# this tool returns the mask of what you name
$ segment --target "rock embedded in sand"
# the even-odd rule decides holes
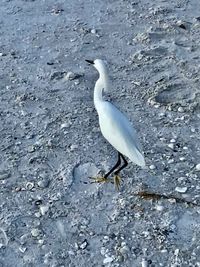
[[[195,166],[196,171],[200,171],[200,163]]]
[[[41,231],[37,228],[33,228],[31,231],[31,235],[34,237],[38,237],[41,233]]]
[[[114,258],[115,257],[111,256],[113,257],[107,256],[103,261],[104,264],[108,264],[112,262],[113,262]]]
[[[180,193],[186,193],[187,189],[187,187],[176,187],[175,190],[176,191]]]

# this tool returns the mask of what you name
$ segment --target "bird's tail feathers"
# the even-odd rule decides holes
[[[142,153],[135,148],[133,151],[132,150],[129,156],[130,160],[134,163],[140,166],[145,169],[146,167],[146,165],[144,157]]]

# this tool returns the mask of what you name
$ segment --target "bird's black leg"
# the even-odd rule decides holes
[[[123,160],[124,162],[123,164],[119,169],[114,172],[114,183],[117,189],[119,190],[119,188],[121,181],[121,177],[118,175],[121,170],[125,168],[128,164],[128,163],[125,158],[120,152],[119,155]]]
[[[116,164],[112,167],[110,171],[107,172],[104,176],[104,178],[106,178],[113,172],[114,172],[115,169],[118,168],[121,163],[121,156],[120,158],[121,154],[121,153],[118,152],[118,159]]]
[[[119,169],[114,172],[115,176],[116,175],[123,169],[128,165],[128,163],[124,156],[120,153],[119,154],[122,159],[123,159],[124,163]]]

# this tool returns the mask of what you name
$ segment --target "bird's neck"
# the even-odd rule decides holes
[[[108,89],[109,79],[107,75],[105,74],[100,74],[99,78],[96,83],[95,85],[94,92],[94,104],[96,109],[98,110],[99,103],[100,105],[103,100],[104,102],[103,97],[103,91],[107,91]]]

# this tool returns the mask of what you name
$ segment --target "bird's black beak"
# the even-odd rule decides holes
[[[94,64],[94,61],[90,60],[84,60],[87,62],[91,64]]]

